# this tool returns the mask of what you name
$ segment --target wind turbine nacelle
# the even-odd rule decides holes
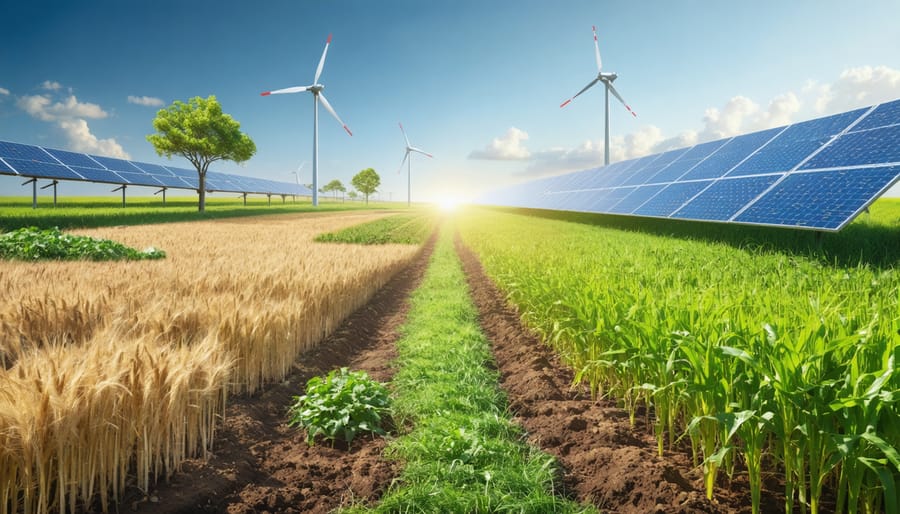
[[[308,91],[312,92],[312,93],[316,94],[320,92],[324,89],[324,85],[319,84],[315,84],[308,87]]]
[[[607,73],[600,73],[599,76],[600,79],[605,81],[612,82],[617,79],[618,76],[617,73],[611,72]]]

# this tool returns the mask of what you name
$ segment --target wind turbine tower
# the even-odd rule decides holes
[[[414,152],[422,154],[430,158],[434,156],[416,147],[412,147],[403,127],[402,123],[398,123],[406,143],[406,148],[404,157],[397,172],[402,171],[402,167],[405,162],[408,166],[408,207],[411,207],[411,161],[410,154]]]
[[[320,84],[319,80],[324,64],[329,46],[333,36],[329,34],[327,41],[316,70],[312,84],[307,86],[299,86],[264,92],[260,96],[266,96],[274,94],[280,94],[306,92],[307,91],[313,93],[314,103],[314,110],[313,123],[314,127],[313,146],[313,168],[312,197],[313,206],[318,206],[318,106],[320,101],[325,108],[342,126],[347,133],[352,137],[352,132],[336,113],[322,92],[324,85]]]
[[[597,35],[596,26],[592,27],[593,33],[595,56],[598,73],[597,77],[575,95],[564,102],[559,106],[562,108],[569,104],[574,99],[599,82],[603,82],[606,90],[605,99],[605,135],[604,158],[604,164],[609,166],[609,143],[610,139],[609,122],[609,97],[610,91],[617,98],[634,117],[637,115],[625,101],[613,85],[618,76],[615,72],[603,73]]]

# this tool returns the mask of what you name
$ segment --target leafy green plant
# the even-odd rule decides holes
[[[383,416],[389,412],[389,392],[384,385],[372,379],[364,372],[351,372],[346,367],[331,371],[326,377],[313,377],[307,383],[306,394],[294,397],[295,403],[289,408],[290,426],[301,426],[307,430],[307,442],[312,445],[317,435],[322,434],[325,439],[333,441],[341,439],[349,443],[360,433],[369,432],[381,435],[386,434],[381,425]]]
[[[35,227],[28,227],[19,229],[0,235],[0,258],[26,260],[92,260],[97,261],[130,259],[128,260],[160,259],[165,257],[165,252],[151,247],[141,251],[134,249],[113,241],[62,233],[58,228],[42,229]]]

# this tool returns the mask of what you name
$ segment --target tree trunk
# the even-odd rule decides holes
[[[205,173],[198,173],[199,179],[199,187],[198,191],[199,199],[199,203],[198,208],[199,212],[205,212],[205,198],[206,194],[205,181]]]

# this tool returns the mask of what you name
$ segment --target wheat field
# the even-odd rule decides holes
[[[417,255],[421,248],[406,245],[362,246],[312,243],[314,236],[385,215],[347,213],[271,217],[82,230],[77,233],[111,239],[142,250],[151,245],[168,253],[162,261],[2,263],[0,267],[0,513],[72,512],[96,501],[105,512],[123,490],[129,473],[144,492],[154,481],[178,469],[183,460],[209,451],[229,393],[251,394],[266,383],[283,379],[300,353],[318,343]]]

